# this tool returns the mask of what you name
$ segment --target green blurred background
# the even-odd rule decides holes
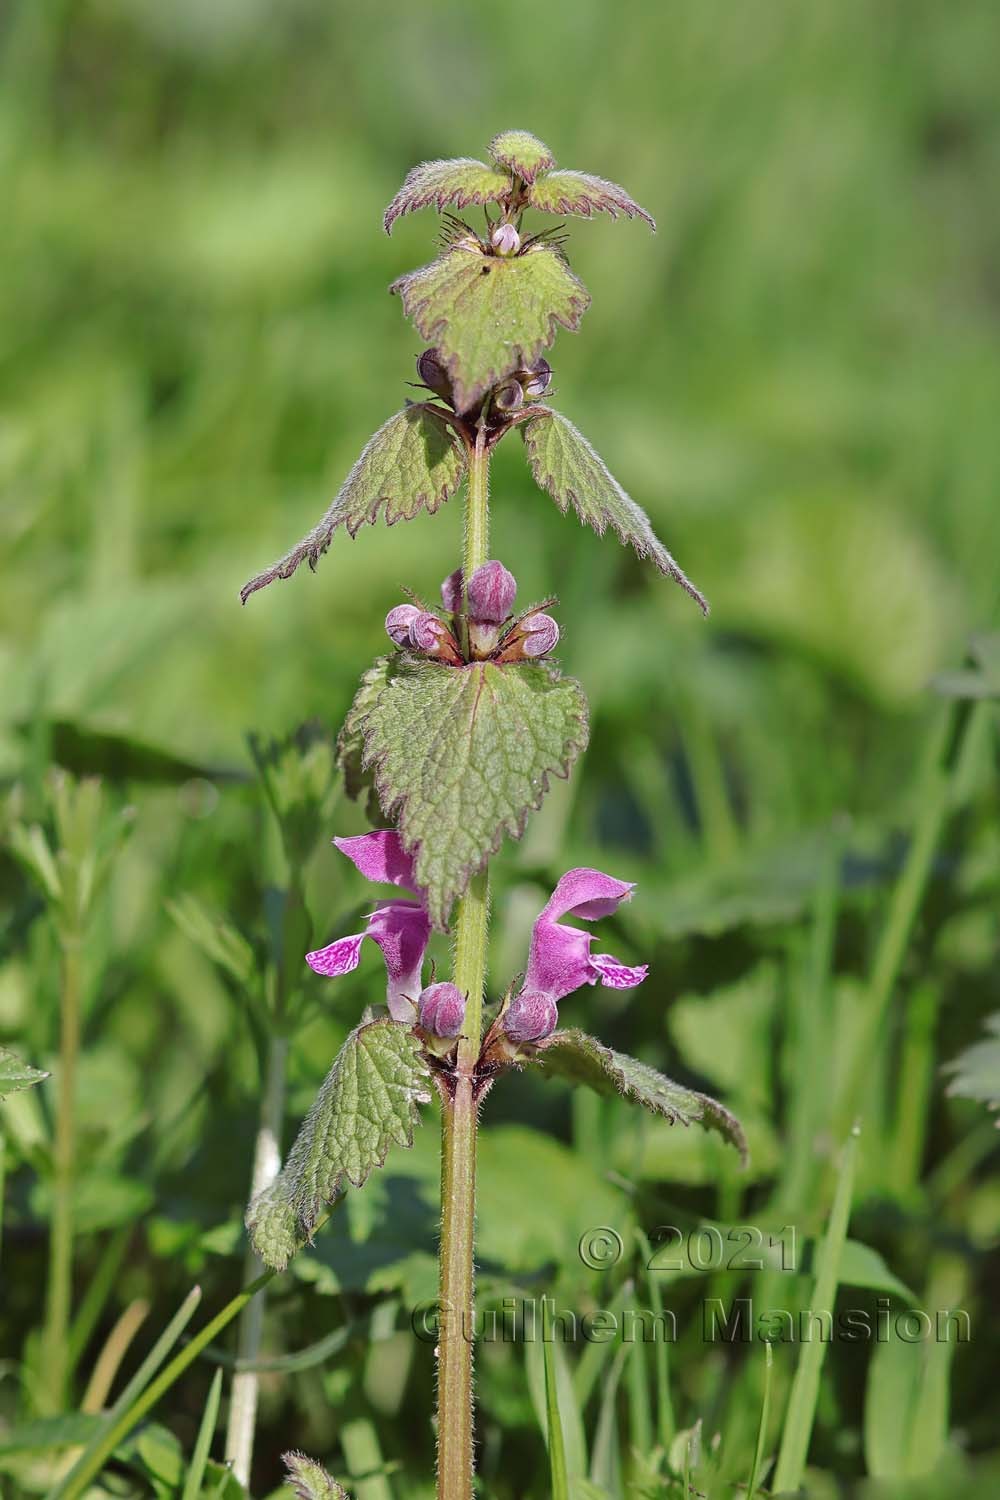
[[[481,154],[498,129],[524,126],[551,145],[560,163],[624,182],[660,225],[573,222],[569,258],[594,297],[578,335],[561,334],[552,353],[558,404],[586,433],[714,607],[706,624],[686,598],[609,538],[597,539],[535,491],[515,438],[495,462],[493,552],[517,573],[523,600],[559,592],[563,663],[592,698],[592,748],[569,787],[558,787],[523,845],[500,859],[495,984],[517,969],[544,884],[569,863],[594,862],[642,883],[619,947],[655,962],[640,998],[578,996],[573,1018],[686,1075],[715,1082],[758,1128],[762,1178],[784,1149],[771,1061],[782,1040],[780,964],[811,897],[830,820],[858,840],[859,911],[840,962],[849,979],[866,968],[863,916],[876,908],[912,812],[916,747],[934,712],[929,679],[961,661],[969,634],[995,625],[1000,582],[1000,114],[995,93],[1000,24],[993,0],[754,0],[750,3],[564,0],[489,6],[246,0],[11,0],[0,9],[0,527],[5,563],[0,609],[0,773],[35,786],[49,758],[118,779],[140,814],[103,934],[82,1102],[99,1165],[126,1195],[87,1220],[94,1235],[135,1223],[130,1288],[176,1300],[190,1269],[235,1286],[238,1258],[212,1259],[198,1235],[238,1215],[249,1173],[257,1068],[240,1009],[163,913],[163,900],[194,892],[247,928],[259,922],[265,837],[252,793],[217,773],[249,773],[244,734],[283,735],[311,717],[338,729],[362,669],[385,645],[381,621],[405,584],[429,597],[458,560],[461,500],[410,524],[338,537],[320,565],[239,605],[239,586],[313,526],[373,429],[403,403],[420,343],[387,284],[433,256],[435,216],[414,214],[386,238],[379,217],[411,164],[429,157]],[[0,978],[0,1030],[39,1059],[55,1048],[51,951],[21,904]],[[377,966],[334,998],[293,1050],[291,1114],[301,1113]],[[275,1482],[282,1443],[337,1440],[316,1411],[275,1390],[263,1417],[261,1492]],[[989,999],[989,933],[971,939],[963,992],[936,1043],[942,1062],[975,1034]],[[497,1096],[491,1119],[531,1119],[558,1138],[597,1129],[526,1080]],[[309,875],[319,935],[359,890],[321,848]],[[25,1172],[12,1218],[27,1276],[43,1232]],[[153,786],[121,747],[138,740],[181,764]],[[944,1119],[938,1082],[927,1110],[946,1154],[976,1113]],[[694,1000],[668,1024],[670,1001],[722,987],[727,1000],[699,1025]],[[685,1168],[695,1208],[718,1210],[710,1175]],[[829,1438],[831,1469],[863,1472],[857,1449]],[[916,1230],[899,1251],[915,1276],[927,1249]],[[483,1385],[516,1429],[516,1393]],[[874,1152],[865,1169],[872,1194],[889,1193]],[[193,1417],[180,1405],[172,1425],[188,1444]],[[692,1421],[710,1374],[691,1376]],[[327,832],[362,828],[352,807]],[[13,1315],[23,1334],[31,1316],[27,1292]],[[428,1435],[414,1449],[429,1474]]]

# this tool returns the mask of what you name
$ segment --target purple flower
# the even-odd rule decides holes
[[[507,1010],[503,1023],[508,1036],[514,1041],[537,1041],[552,1033],[557,1023],[556,1003],[585,984],[599,983],[610,988],[631,988],[644,981],[649,966],[628,967],[609,954],[592,954],[593,934],[562,922],[564,916],[588,922],[613,914],[620,903],[630,897],[634,886],[590,868],[578,868],[564,874],[533,926],[523,990]]]
[[[506,223],[498,226],[494,230],[491,236],[491,242],[498,254],[505,255],[510,255],[516,252],[520,247],[520,237],[514,225]]]
[[[498,624],[505,620],[513,606],[517,591],[517,584],[513,575],[498,560],[490,560],[479,567],[472,573],[468,588],[469,614],[475,622]]]
[[[363,940],[370,937],[381,949],[387,972],[387,1005],[394,1020],[410,1023],[416,1015],[415,1000],[421,994],[423,961],[432,928],[423,900],[391,899],[378,906],[368,918],[364,932],[344,937],[305,956],[311,968],[320,974],[335,978],[354,970],[359,964]],[[411,858],[403,849],[399,834],[393,830],[379,830],[361,836],[333,839],[335,845],[369,881],[416,889]]]
[[[420,616],[421,612],[414,604],[401,604],[390,610],[385,618],[385,629],[391,640],[396,644],[401,646],[410,644],[410,626]]]
[[[425,1031],[442,1038],[453,1038],[459,1035],[464,1020],[466,1008],[466,997],[452,982],[439,982],[430,985],[420,993],[417,1010],[418,1022]]]
[[[546,655],[554,649],[560,639],[560,631],[557,622],[549,615],[543,612],[536,612],[523,619],[520,623],[524,636],[521,642],[521,649],[525,657],[534,658]]]

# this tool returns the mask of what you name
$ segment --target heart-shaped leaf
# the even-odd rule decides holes
[[[385,1018],[361,1024],[347,1039],[324,1082],[277,1179],[249,1205],[246,1222],[255,1249],[266,1264],[280,1270],[311,1235],[324,1204],[334,1201],[345,1183],[361,1188],[374,1168],[382,1166],[391,1145],[410,1146],[419,1117],[418,1104],[429,1102],[429,1073],[415,1037],[406,1027]]]
[[[708,603],[657,538],[644,511],[617,482],[588,441],[568,419],[552,409],[543,408],[526,420],[521,429],[535,482],[549,493],[564,515],[571,504],[580,520],[602,535],[609,524],[622,542],[631,545],[641,558],[649,557],[663,574],[672,578],[708,613]]]
[[[405,311],[428,342],[434,345],[451,378],[456,409],[462,413],[475,405],[490,388],[515,370],[535,365],[543,350],[552,344],[559,324],[574,332],[591,299],[556,247],[542,243],[531,244],[519,255],[507,257],[488,254],[478,242],[464,238],[433,263],[399,278],[389,290],[400,294]]]
[[[533,183],[538,173],[547,171],[555,166],[555,159],[548,147],[528,131],[513,130],[498,134],[490,143],[489,151],[494,161],[516,173],[526,183]]]
[[[552,775],[564,776],[587,740],[587,704],[579,684],[546,665],[477,663],[455,668],[403,653],[392,661],[385,687],[370,707],[352,710],[352,720],[364,739],[363,765],[374,770],[376,787],[384,814],[395,821],[407,851],[414,855],[416,883],[425,891],[431,920],[444,928],[454,899],[464,891],[470,878],[499,847],[504,834],[520,838],[529,812],[540,805]]]
[[[554,1033],[539,1045],[536,1061],[546,1075],[585,1085],[599,1093],[635,1100],[653,1113],[686,1126],[695,1123],[716,1131],[738,1149],[743,1164],[747,1159],[747,1143],[742,1127],[734,1115],[712,1098],[671,1081],[649,1065],[627,1055],[616,1052],[582,1031],[573,1029]]]
[[[538,210],[562,215],[573,214],[591,218],[595,212],[606,212],[613,218],[624,215],[630,219],[638,217],[646,221],[653,230],[656,226],[654,219],[619,185],[590,174],[567,170],[549,172],[532,183],[528,195],[529,204]]]
[[[4,1048],[0,1048],[0,1100],[10,1093],[19,1092],[41,1082],[50,1076],[47,1072],[37,1069],[21,1060],[14,1054]]]
[[[280,560],[248,582],[241,591],[241,601],[277,579],[288,579],[306,559],[314,570],[319,557],[328,549],[335,531],[342,525],[353,538],[364,524],[374,524],[382,513],[388,525],[414,518],[423,508],[432,513],[456,491],[465,475],[468,460],[463,442],[434,405],[418,402],[404,408],[381,427],[369,441],[322,520]]]
[[[459,158],[425,162],[410,171],[401,188],[387,208],[383,221],[386,232],[390,232],[395,221],[404,215],[432,204],[440,211],[451,204],[459,210],[468,205],[503,201],[511,195],[512,183],[509,173],[475,159]]]

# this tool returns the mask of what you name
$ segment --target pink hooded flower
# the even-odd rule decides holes
[[[415,1002],[422,989],[422,966],[432,927],[423,900],[389,899],[373,910],[362,933],[346,936],[305,956],[311,968],[320,974],[336,978],[358,967],[362,942],[369,937],[381,948],[388,976],[387,1005],[394,1020],[410,1023],[416,1016]],[[364,835],[332,840],[368,880],[416,889],[411,858],[404,851],[398,833],[393,830],[380,830]]]
[[[645,980],[649,966],[628,967],[609,954],[591,953],[594,934],[565,924],[560,918],[569,917],[588,922],[613,914],[621,902],[632,896],[633,884],[622,882],[591,868],[569,870],[559,881],[553,893],[534,924],[523,988],[504,1016],[505,1033],[514,1041],[537,1041],[552,1033],[557,1023],[557,1002],[585,984],[599,983],[610,988],[631,988]]]

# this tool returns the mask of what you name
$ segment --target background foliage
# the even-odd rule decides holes
[[[364,827],[353,805],[308,816],[283,848],[244,737],[284,737],[306,719],[337,730],[402,582],[429,597],[458,559],[460,501],[408,525],[337,538],[320,567],[238,607],[239,586],[313,525],[371,431],[402,403],[418,344],[387,284],[427,258],[433,223],[416,215],[384,238],[379,216],[408,168],[422,157],[479,154],[497,129],[524,124],[573,165],[625,182],[661,227],[578,223],[569,253],[595,300],[580,333],[555,344],[557,403],[587,433],[713,605],[711,620],[614,541],[586,532],[535,490],[513,439],[494,466],[494,552],[516,571],[524,600],[560,592],[561,665],[586,685],[594,716],[590,751],[497,870],[494,983],[522,968],[531,918],[561,868],[590,862],[641,883],[614,936],[617,952],[653,964],[641,992],[576,996],[571,1021],[725,1099],[748,1123],[754,1164],[741,1178],[713,1139],[636,1121],[615,1101],[573,1103],[560,1085],[518,1078],[491,1097],[482,1146],[481,1297],[549,1292],[575,1310],[651,1300],[637,1228],[744,1221],[816,1237],[830,1211],[837,1154],[857,1106],[863,1114],[850,1233],[862,1259],[841,1299],[968,1308],[973,1342],[918,1355],[834,1343],[825,1368],[812,1447],[815,1494],[872,1473],[890,1494],[991,1493],[998,1445],[987,1326],[997,1297],[985,1261],[1000,1226],[994,1131],[981,1104],[947,1096],[941,1066],[977,1039],[996,1004],[998,856],[995,718],[987,705],[969,732],[913,931],[879,1010],[873,971],[945,710],[928,687],[996,617],[1000,550],[997,17],[990,0],[826,3],[458,5],[28,0],[0,11],[0,146],[5,224],[0,243],[0,534],[7,563],[0,605],[0,769],[38,818],[49,764],[104,776],[135,822],[88,932],[79,1096],[74,1404],[118,1315],[137,1300],[151,1305],[123,1364],[130,1371],[197,1279],[212,1309],[238,1288],[263,1034],[292,1015],[288,1136],[376,983],[377,958],[331,989],[297,966],[310,938],[325,942],[366,894],[325,840]],[[430,1494],[432,1350],[409,1333],[409,1309],[434,1289],[436,1131],[430,1122],[271,1291],[265,1349],[277,1358],[330,1338],[330,1356],[264,1375],[254,1492],[274,1489],[283,1448],[306,1447],[369,1500]],[[683,1330],[665,1375],[654,1350],[565,1350],[567,1458],[607,1492],[667,1493],[656,1444],[703,1420],[702,1493],[747,1479],[760,1411],[764,1349],[703,1342],[701,1301],[748,1289],[736,1274],[655,1278]],[[45,1489],[61,1459],[24,1424],[49,1414],[37,1371],[53,1112],[48,1083],[1,1106],[6,1158],[0,1468],[13,1496]],[[34,887],[4,858],[0,1042],[52,1069],[58,1046],[58,948]],[[495,1345],[479,1361],[484,1485],[491,1496],[546,1495],[541,1349]],[[214,1373],[209,1357],[173,1388],[117,1467],[116,1491],[178,1495]],[[580,1234],[603,1224],[622,1233],[627,1258],[603,1274],[580,1263]],[[766,1453],[775,1452],[797,1350],[777,1346]],[[769,1305],[799,1305],[812,1283],[801,1275],[768,1283]],[[308,852],[303,892],[288,876]]]

